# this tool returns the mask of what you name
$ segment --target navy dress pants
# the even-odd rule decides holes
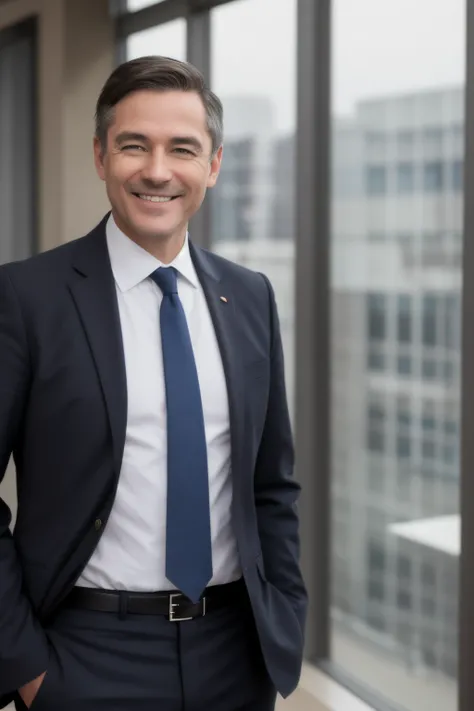
[[[174,623],[163,616],[128,614],[121,617],[116,614],[79,609],[62,608],[46,628],[50,643],[50,661],[47,675],[30,711],[273,711],[277,694],[267,674],[248,600],[239,602],[210,612],[205,616],[194,620]],[[21,702],[17,702],[17,709],[27,709]]]

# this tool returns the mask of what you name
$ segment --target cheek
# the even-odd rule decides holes
[[[126,186],[130,184],[136,183],[141,171],[141,167],[137,162],[131,163],[128,161],[118,159],[110,167],[108,171],[108,179],[115,189]]]
[[[192,178],[191,178],[194,196],[201,197],[205,193],[208,183],[210,172],[209,166],[206,164],[205,166],[199,165],[193,172]]]

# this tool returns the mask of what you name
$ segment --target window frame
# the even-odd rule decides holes
[[[295,390],[297,477],[306,491],[300,502],[301,524],[301,562],[310,597],[305,654],[306,660],[319,668],[379,711],[395,711],[396,707],[359,683],[330,659],[330,531],[331,473],[330,388],[331,376],[330,327],[331,305],[330,282],[331,141],[331,0],[298,0],[295,244]],[[471,668],[474,657],[474,567],[469,563],[474,557],[474,478],[468,475],[474,468],[474,369],[469,366],[474,359],[474,200],[464,200],[462,337],[461,464],[461,521],[463,554],[460,561],[459,666],[458,681],[459,711],[470,711],[474,706],[474,678]],[[211,85],[211,9],[235,0],[167,0],[132,13],[126,10],[126,0],[111,0],[111,10],[115,17],[117,62],[123,61],[126,38],[133,33],[180,18],[187,21],[187,59],[200,68]],[[463,158],[464,194],[469,196],[474,190],[474,92],[466,90],[474,85],[474,3],[467,2],[467,57],[465,91],[465,145]],[[193,241],[210,248],[210,223],[209,200],[193,221]]]

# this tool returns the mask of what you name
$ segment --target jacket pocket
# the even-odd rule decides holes
[[[32,703],[29,708],[29,711],[41,711],[43,704],[47,701],[52,680],[54,665],[54,657],[55,655],[50,642],[49,659],[48,668],[42,683]],[[43,708],[49,709],[48,705]]]

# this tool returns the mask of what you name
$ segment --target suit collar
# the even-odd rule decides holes
[[[220,282],[223,276],[211,254],[205,250],[194,245],[191,240],[189,244],[191,257],[199,276],[200,272],[205,274],[216,282]]]
[[[89,234],[76,242],[73,258],[73,271],[68,285],[74,301],[96,366],[109,419],[112,437],[116,482],[120,472],[125,438],[127,415],[127,385],[123,345],[115,283],[113,277],[105,236],[106,217]]]
[[[107,242],[107,226],[111,217],[110,211],[93,230],[84,237],[76,241],[76,248],[72,259],[73,268],[84,276],[103,275],[107,273],[115,276]],[[183,267],[183,272],[177,267],[180,272],[191,281],[193,273],[199,278],[202,272],[216,282],[221,282],[223,275],[211,253],[193,244],[192,240],[188,239],[187,243],[190,260],[194,270],[189,269],[189,266]],[[146,253],[153,262],[149,274],[161,263]],[[140,252],[145,252],[136,245]]]

